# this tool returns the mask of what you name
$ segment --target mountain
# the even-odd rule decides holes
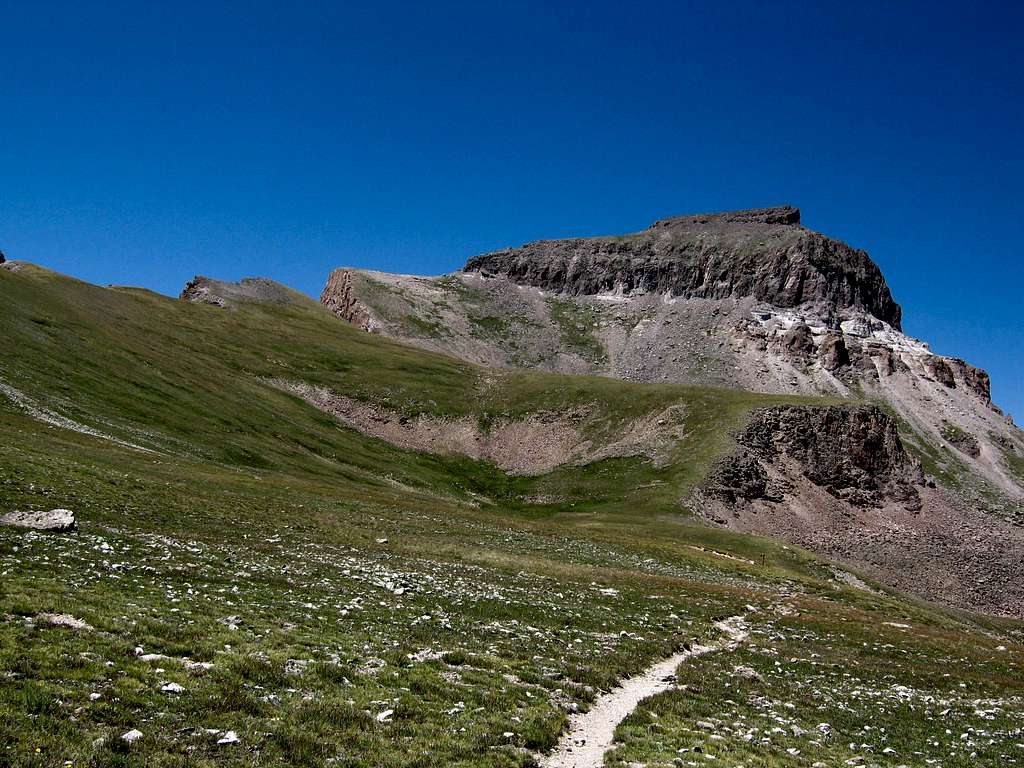
[[[588,766],[695,763],[790,765],[1013,765],[1024,706],[1024,588],[1018,574],[1024,535],[994,485],[971,486],[951,452],[884,402],[806,386],[765,391],[663,380],[637,381],[472,362],[468,352],[504,356],[511,350],[497,301],[537,300],[534,333],[559,349],[544,365],[609,365],[601,312],[671,305],[665,295],[640,293],[612,302],[471,273],[425,280],[336,272],[327,304],[348,307],[345,321],[320,303],[273,281],[194,279],[178,300],[138,288],[94,286],[19,260],[0,269],[0,765],[242,765],[555,768],[599,746]],[[843,317],[849,301],[883,312],[884,294],[865,264],[839,280],[847,289],[816,288],[808,307]],[[434,351],[426,297],[463,324],[461,357]],[[747,215],[722,227],[795,227],[790,213]],[[362,328],[385,322],[420,335],[413,345]],[[676,307],[725,307],[748,298],[676,298]],[[60,532],[24,527],[50,510],[67,523]],[[391,316],[365,304],[374,289]],[[592,309],[594,325],[566,321]],[[714,338],[678,339],[712,350]],[[587,725],[602,717],[606,726],[595,739]],[[956,398],[969,395],[953,367]],[[988,507],[969,501],[987,488]],[[632,346],[643,329],[619,337]],[[813,361],[805,381],[819,381]]]
[[[783,207],[682,216],[659,220],[642,232],[621,236],[542,241],[471,258],[461,272],[439,277],[419,277],[346,269],[332,272],[320,299],[324,305],[359,328],[485,365],[610,376],[632,381],[667,382],[730,387],[754,392],[837,396],[882,403],[909,426],[909,438],[934,449],[927,471],[960,486],[973,503],[989,504],[997,514],[1016,515],[1024,492],[1021,432],[991,401],[989,374],[961,359],[933,354],[927,344],[901,333],[902,312],[878,267],[865,252],[803,227],[797,208]],[[991,491],[1008,499],[991,503]]]

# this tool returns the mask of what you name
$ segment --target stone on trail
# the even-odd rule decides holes
[[[0,517],[0,524],[52,532],[63,532],[75,530],[77,526],[74,514],[71,510],[63,509],[54,509],[49,511],[13,511]]]

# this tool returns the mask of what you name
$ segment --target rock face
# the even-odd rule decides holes
[[[336,269],[330,275],[321,295],[321,303],[327,308],[350,323],[366,331],[374,331],[380,326],[367,307],[359,301],[354,285],[354,271],[349,269]]]
[[[876,406],[780,406],[756,411],[745,428],[737,436],[738,452],[724,461],[711,475],[711,492],[728,501],[764,499],[776,502],[784,497],[783,489],[769,481],[770,469],[785,475],[785,464],[796,468],[802,476],[831,495],[857,506],[880,506],[888,501],[896,501],[911,509],[921,508],[917,489],[924,481],[920,463],[906,452],[900,439],[896,422]]]
[[[245,278],[236,283],[217,280],[198,275],[186,285],[179,297],[182,300],[222,307],[231,307],[243,301],[286,303],[293,300],[296,295],[292,290],[281,284],[265,278]]]
[[[899,329],[902,315],[877,265],[863,252],[799,226],[799,210],[787,206],[727,213],[684,216],[656,221],[649,229],[635,235],[542,241],[471,258],[464,271],[504,277],[515,283],[571,295],[654,293],[683,298],[719,299],[749,297],[782,308],[809,307],[822,316],[836,317],[843,308],[866,312]]]
[[[65,532],[74,530],[77,526],[74,514],[71,510],[63,509],[54,509],[49,511],[30,511],[24,512],[14,511],[0,517],[0,524],[51,532]]]

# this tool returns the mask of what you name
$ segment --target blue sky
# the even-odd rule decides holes
[[[229,279],[264,274],[316,295],[330,269],[341,264],[421,274],[453,270],[474,254],[539,238],[634,231],[667,214],[790,203],[802,207],[805,225],[867,249],[881,266],[904,313],[906,331],[991,371],[996,401],[1024,418],[1022,282],[1024,275],[1024,72],[1019,47],[1024,35],[1024,6],[1018,3],[323,3],[63,3],[0,1],[0,250],[94,282],[142,285],[172,295],[196,272]]]

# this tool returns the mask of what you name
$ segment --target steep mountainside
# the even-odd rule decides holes
[[[543,241],[472,258],[461,273],[429,278],[340,269],[331,274],[321,299],[325,306],[361,328],[483,364],[604,375],[635,381],[659,381],[732,387],[763,393],[834,395],[877,401],[891,407],[912,430],[915,446],[928,453],[927,470],[956,484],[967,497],[1007,517],[1016,514],[1020,504],[991,496],[993,491],[1015,500],[1024,497],[1021,469],[1024,437],[991,401],[988,374],[960,359],[932,354],[927,344],[901,333],[901,311],[876,264],[864,252],[800,226],[799,210],[787,207],[675,217],[658,221],[642,232],[625,236]]]

